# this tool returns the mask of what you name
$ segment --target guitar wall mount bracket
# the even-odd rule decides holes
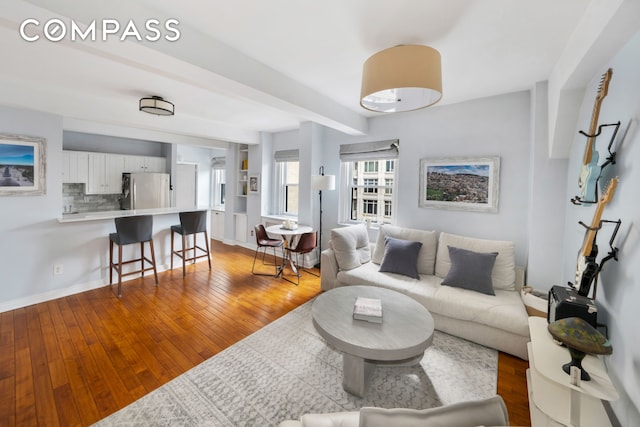
[[[591,299],[595,300],[597,291],[598,279],[600,273],[605,263],[606,263],[612,259],[618,262],[618,256],[619,248],[615,247],[613,243],[621,225],[621,221],[620,219],[616,221],[608,220],[600,220],[598,227],[591,227],[579,220],[579,222],[585,229],[598,232],[602,227],[603,223],[616,224],[616,225],[609,240],[609,245],[610,249],[607,255],[603,257],[597,267],[596,271]],[[569,281],[569,285],[573,288],[577,287]]]
[[[603,128],[612,126],[616,126],[607,147],[608,155],[604,162],[600,165],[601,169],[595,184],[593,201],[583,200],[580,196],[576,196],[570,200],[574,205],[593,204],[597,203],[598,195],[598,185],[603,169],[611,164],[616,164],[616,156],[617,152],[612,152],[611,149],[616,137],[621,124],[620,120],[617,123],[605,124],[599,126],[597,131],[594,135],[590,135],[580,129],[579,133],[588,138],[597,138],[602,132]]]

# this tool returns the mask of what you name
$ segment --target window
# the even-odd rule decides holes
[[[366,178],[364,180],[364,187],[363,191],[366,193],[370,193],[377,194],[378,190],[378,179]]]
[[[288,150],[284,151],[279,151],[275,153],[275,157],[276,185],[278,190],[276,196],[276,202],[277,210],[276,214],[285,215],[297,216],[298,212],[299,188],[299,171],[298,150]]]
[[[369,221],[374,224],[393,223],[396,215],[396,200],[394,188],[396,184],[396,172],[398,168],[397,161],[399,144],[398,140],[382,141],[340,145],[340,155],[341,163],[339,221],[343,223]]]
[[[226,180],[225,163],[224,159],[212,159],[212,194],[213,208],[219,210],[224,210],[225,206],[226,190]]]
[[[374,161],[367,161],[365,162],[364,163],[364,171],[365,173],[370,172],[378,172],[378,163],[380,162]]]
[[[344,206],[348,206],[348,210],[341,218],[341,222],[360,222],[368,219],[375,223],[392,223],[395,201],[393,189],[395,179],[387,176],[395,177],[395,172],[384,172],[386,160],[377,160],[375,161],[358,161],[342,163],[343,182],[349,183],[345,193],[341,197],[346,195],[349,201]],[[358,170],[369,170],[363,175],[367,177],[356,175]],[[372,173],[371,170],[377,170],[381,172]],[[372,166],[373,162],[378,166]],[[377,177],[371,177],[374,173]],[[381,210],[384,205],[384,211]]]
[[[394,172],[395,170],[395,160],[386,160],[385,165],[385,171],[388,172]]]
[[[385,180],[385,195],[392,195],[393,181],[393,179],[387,178]]]
[[[365,200],[367,199],[363,200],[363,213],[367,215],[376,216],[377,214],[377,208],[378,204],[377,200]]]
[[[285,195],[284,200],[283,211],[282,213],[294,215],[298,215],[298,209],[299,189],[298,185],[299,177],[299,162],[284,162],[285,168],[285,182],[283,183]]]
[[[392,215],[392,202],[389,200],[385,200],[384,203],[384,216],[387,217],[391,217]]]

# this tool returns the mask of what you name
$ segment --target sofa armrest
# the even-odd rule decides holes
[[[518,292],[519,291],[524,287],[525,283],[525,267],[523,266],[516,265],[515,268],[515,288]]]
[[[322,414],[304,414],[301,418],[302,427],[359,427],[359,423],[360,415],[359,411],[354,411],[350,412],[342,412]]]
[[[326,291],[335,288],[337,285],[337,276],[339,269],[337,261],[334,250],[331,247],[322,251],[321,256],[321,290]]]

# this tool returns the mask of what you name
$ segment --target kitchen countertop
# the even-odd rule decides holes
[[[113,219],[119,217],[133,216],[175,214],[182,212],[186,212],[198,210],[213,210],[208,206],[199,206],[192,208],[176,208],[178,207],[146,209],[124,210],[89,212],[63,214],[61,218],[57,218],[59,223],[81,222],[98,220]]]

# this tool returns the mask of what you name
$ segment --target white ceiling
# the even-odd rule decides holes
[[[226,141],[257,143],[260,131],[272,132],[297,128],[301,122],[312,121],[355,135],[367,132],[367,117],[376,115],[358,106],[362,64],[372,53],[399,44],[426,44],[441,51],[444,95],[440,105],[533,88],[535,82],[547,80],[591,1],[585,0],[391,0],[137,0],[3,0],[0,6],[0,46],[4,59],[0,71],[0,104],[53,112],[70,119]],[[43,38],[30,44],[19,37],[18,26],[27,18],[37,18],[43,23],[54,17],[85,24],[111,17],[124,25],[132,18],[143,33],[145,20],[177,18],[181,35],[179,42],[119,41],[116,36],[104,41],[71,41],[51,42]],[[149,95],[161,95],[177,105],[174,117],[156,117],[137,111],[138,98]]]

